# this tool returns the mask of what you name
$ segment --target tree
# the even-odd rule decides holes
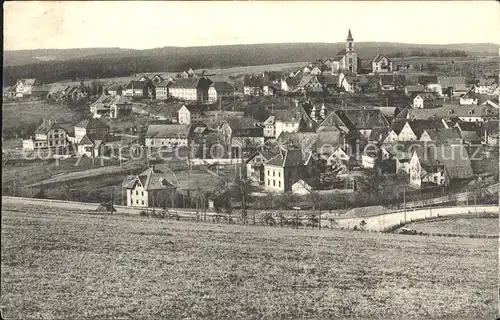
[[[233,184],[232,189],[233,198],[241,203],[241,209],[242,219],[245,224],[247,223],[247,203],[251,201],[251,195],[254,189],[249,179],[245,178],[241,178],[237,176]]]

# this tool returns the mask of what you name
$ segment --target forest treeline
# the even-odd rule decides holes
[[[338,45],[334,47],[328,44],[283,44],[279,45],[267,44],[268,45],[228,46],[222,49],[217,47],[181,48],[162,48],[133,52],[113,52],[106,54],[100,54],[67,60],[53,60],[13,66],[4,66],[3,73],[4,86],[14,85],[18,79],[27,78],[35,78],[44,83],[51,83],[56,81],[121,77],[144,72],[179,72],[190,68],[197,69],[224,68],[239,66],[246,66],[309,61],[331,57],[342,47]],[[370,59],[380,52],[387,52],[388,56],[394,57],[415,56],[444,57],[467,56],[466,51],[441,49],[423,49],[402,51],[400,47],[383,48],[374,46],[360,46],[356,49],[362,59]]]

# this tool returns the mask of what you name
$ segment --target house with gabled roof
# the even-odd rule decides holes
[[[357,77],[354,73],[348,72],[341,72],[339,75],[338,85],[339,87],[344,89],[344,91],[352,93],[356,91],[358,81]]]
[[[103,141],[107,141],[110,132],[110,128],[108,124],[99,119],[95,118],[86,119],[81,121],[74,126],[74,133],[76,141],[79,142],[86,136],[91,139],[95,139]]]
[[[486,127],[479,123],[471,122],[457,121],[452,127],[457,129],[464,144],[469,145],[477,145],[481,144],[481,140],[483,135],[483,127]]]
[[[296,89],[297,86],[300,82],[300,78],[294,76],[292,77],[288,76],[290,77],[282,78],[281,81],[281,90],[285,92],[290,92]]]
[[[484,140],[484,142],[486,145],[498,147],[499,145],[499,121],[497,120],[493,120],[487,122],[483,124]]]
[[[106,91],[109,95],[114,97],[115,96],[122,95],[123,89],[124,88],[120,85],[115,83],[113,84],[112,84],[106,88],[105,93]]]
[[[163,100],[169,98],[169,86],[173,83],[169,80],[163,80],[160,82],[158,82],[154,85],[155,89],[155,98],[159,100]]]
[[[18,80],[15,86],[16,97],[21,97],[30,96],[32,92],[33,87],[38,83],[36,79],[22,79]]]
[[[256,151],[252,154],[245,160],[246,168],[245,173],[246,171],[246,177],[255,185],[264,184],[265,178],[264,164],[272,158],[278,154],[279,150],[277,149],[264,150],[260,150]]]
[[[163,76],[162,76],[158,74],[154,75],[151,79],[152,83],[155,85],[162,82],[163,80],[164,82],[164,80]]]
[[[410,170],[410,185],[419,188],[425,187],[426,185],[433,186],[449,186],[452,181],[466,181],[472,178],[474,174],[466,147],[463,145],[441,145],[439,146],[431,146],[420,148],[414,151],[411,158],[409,166]]]
[[[429,119],[427,120],[412,120],[406,121],[398,135],[398,141],[416,141],[421,139],[421,137],[425,130],[440,129],[446,129],[447,127],[445,123],[444,123],[442,119],[437,119],[433,120]]]
[[[35,135],[27,139],[23,140],[23,150],[52,149],[50,150],[59,151],[63,150],[69,145],[67,136],[68,134],[64,125],[53,120],[44,120],[42,124],[35,130]]]
[[[80,155],[90,157],[98,157],[102,155],[103,149],[105,145],[103,141],[102,140],[89,138],[89,136],[85,135],[77,144],[77,153]]]
[[[180,147],[187,147],[189,142],[190,125],[182,124],[150,124],[145,135],[145,145],[149,147],[156,147],[174,149]]]
[[[441,90],[441,88],[438,81],[438,77],[435,75],[427,75],[423,76],[419,76],[417,81],[419,85],[425,86],[424,87],[426,92],[434,92],[439,94]]]
[[[372,72],[377,73],[388,72],[392,72],[393,68],[393,64],[391,60],[384,54],[377,54],[371,61],[371,66]]]
[[[103,117],[116,118],[124,117],[130,115],[132,112],[132,104],[127,96],[119,96],[101,95],[95,102],[90,105],[90,111],[93,115],[94,118],[99,118]]]
[[[225,99],[223,98],[233,97],[235,94],[235,89],[232,85],[227,82],[220,81],[216,81],[211,84],[208,90],[208,97],[209,101],[215,101],[219,99]]]
[[[126,189],[127,197],[127,206],[140,207],[163,207],[167,200],[173,192],[176,192],[176,186],[171,182],[167,180],[168,176],[163,171],[156,169],[154,166],[135,176],[132,180],[125,183],[124,188]]]
[[[392,75],[381,75],[379,78],[379,82],[381,90],[384,91],[390,91],[395,90],[395,85],[394,76]]]
[[[423,93],[420,93],[415,96],[413,100],[413,108],[418,109],[430,108],[434,108],[435,104],[436,98],[433,93],[427,92]]]
[[[439,145],[443,144],[446,145],[462,145],[464,142],[461,135],[459,130],[456,128],[432,128],[428,129],[424,129],[424,130],[420,137],[419,141],[433,142]]]
[[[224,142],[228,145],[234,148],[238,148],[240,147],[244,148],[251,145],[256,146],[262,146],[264,143],[264,135],[263,128],[257,125],[257,123],[254,119],[245,117],[239,118],[226,118],[218,128],[219,132],[221,132],[224,138]]]
[[[498,78],[480,78],[477,83],[475,87],[475,93],[479,94],[492,95],[495,89],[498,85]]]
[[[293,184],[299,180],[310,175],[310,168],[312,168],[313,158],[312,152],[298,149],[280,149],[279,154],[267,161],[264,165],[264,180],[265,190],[271,192],[280,192],[282,193],[290,191]]]
[[[306,92],[322,92],[323,88],[321,84],[318,80],[318,77],[314,75],[310,74],[311,75],[304,75],[297,86],[296,87],[295,92],[299,91]]]
[[[213,82],[207,78],[182,78],[180,79],[176,79],[174,83],[170,85],[168,89],[170,97],[176,98],[181,100],[192,101],[197,101],[202,102],[208,100],[208,91]]]
[[[467,105],[469,106],[451,105],[445,105],[441,107],[428,109],[419,109],[407,108],[402,111],[395,117],[399,119],[420,119],[424,120],[431,119],[457,119],[468,122],[484,122],[498,119],[499,110],[493,107],[487,106]]]
[[[263,95],[265,96],[274,95],[275,88],[268,84],[266,78],[253,76],[249,76],[244,79],[244,95],[249,96],[259,96]]]
[[[475,89],[470,89],[466,94],[460,97],[460,105],[478,105],[479,99],[479,97],[474,90]]]
[[[128,97],[141,98],[153,97],[154,95],[154,88],[150,82],[149,79],[144,81],[147,77],[144,76],[139,79],[143,79],[141,80],[133,80],[128,83],[123,91],[123,95]]]
[[[389,122],[380,110],[376,109],[348,109],[346,110],[336,110],[335,113],[340,117],[346,117],[355,128],[367,139],[370,135],[371,131],[375,128],[385,128],[389,127]]]

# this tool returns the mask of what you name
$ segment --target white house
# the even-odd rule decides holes
[[[386,55],[382,54],[377,54],[372,60],[371,66],[372,68],[372,72],[377,73],[388,72],[392,72],[393,70],[393,64],[392,62]]]

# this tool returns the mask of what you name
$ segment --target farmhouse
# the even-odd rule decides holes
[[[207,78],[183,78],[181,79],[177,79],[169,88],[169,95],[174,98],[181,100],[192,101],[196,101],[203,102],[208,100],[208,91],[212,81]]]
[[[418,79],[418,84],[424,86],[426,92],[434,92],[439,94],[441,92],[441,88],[438,82],[438,77],[434,75],[428,75],[426,76],[419,76]]]
[[[127,195],[127,206],[144,207],[158,207],[163,206],[170,197],[176,191],[176,187],[167,180],[167,176],[161,171],[157,169],[153,166],[135,177],[130,181],[124,185]]]
[[[431,147],[427,148],[421,148],[413,151],[409,166],[410,172],[410,185],[419,188],[429,185],[448,186],[454,180],[466,180],[472,178],[474,175],[466,148],[462,145],[456,145],[450,146],[442,145],[436,148]]]
[[[264,141],[263,127],[258,127],[253,119],[249,118],[227,118],[219,127],[219,131],[223,134],[225,143],[233,147],[242,147],[255,146],[255,147],[263,145]]]
[[[312,75],[304,75],[302,78],[294,91],[311,92],[322,92],[323,88],[321,84],[316,76],[311,74]]]
[[[145,145],[149,147],[154,147],[175,148],[179,147],[188,146],[189,141],[190,125],[180,124],[152,124],[148,126],[147,131],[145,135]]]
[[[35,136],[25,140],[23,140],[23,150],[50,149],[56,152],[61,151],[69,145],[67,138],[67,132],[64,126],[60,124],[53,120],[44,120],[42,124],[35,130]]]
[[[264,184],[265,171],[264,170],[264,164],[272,158],[278,154],[278,150],[271,150],[273,149],[267,151],[263,150],[259,150],[255,152],[247,158],[245,162],[246,166],[246,177],[250,180],[252,184],[257,185]]]
[[[94,118],[108,117],[111,118],[118,118],[130,115],[132,112],[132,105],[128,98],[124,96],[117,96],[101,95],[94,103],[90,105],[90,112],[92,113]]]
[[[389,123],[387,119],[380,110],[376,109],[350,109],[346,110],[340,110],[334,111],[340,119],[346,117],[361,134],[366,138],[370,137],[371,131],[375,128],[385,128],[389,127]]]
[[[90,118],[80,122],[74,126],[74,133],[76,141],[79,142],[86,136],[91,139],[97,139],[103,141],[107,141],[108,136],[110,131],[110,127],[105,123],[99,119],[94,118]]]
[[[91,157],[100,157],[104,146],[104,142],[101,140],[94,139],[90,138],[86,135],[81,139],[80,139],[77,145],[77,153],[84,156]]]
[[[356,91],[357,86],[358,82],[357,76],[353,73],[349,72],[341,72],[339,76],[338,85],[339,88],[343,88],[345,90],[344,91],[352,93]]]
[[[31,96],[33,87],[37,84],[37,80],[35,79],[21,79],[19,80],[18,80],[15,86],[16,97],[22,97]]]
[[[184,105],[179,109],[178,114],[178,123],[181,124],[189,124],[195,121],[200,121],[206,117],[207,113],[210,109],[208,106],[198,105]]]

